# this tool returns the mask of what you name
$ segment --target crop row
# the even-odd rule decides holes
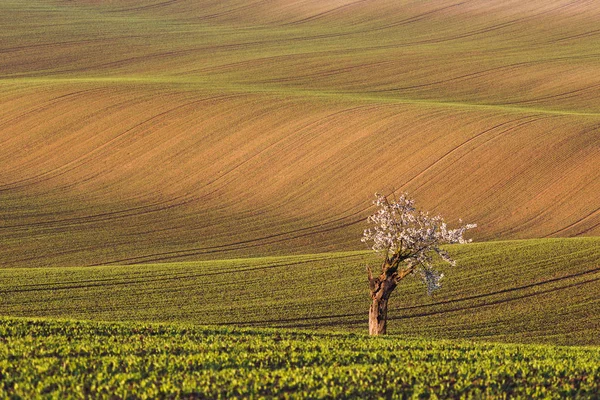
[[[0,315],[31,317],[53,317],[118,321],[187,322],[196,324],[343,330],[357,332],[366,332],[369,299],[364,265],[378,265],[381,260],[369,253],[331,253],[331,254],[166,264],[69,268],[0,269]],[[473,244],[448,248],[458,261],[457,268],[441,266],[445,276],[442,289],[432,297],[428,297],[418,279],[408,278],[394,292],[390,301],[390,332],[432,337],[465,338],[512,342],[544,342],[557,344],[600,345],[597,330],[600,312],[600,300],[597,295],[600,285],[600,250],[598,238],[535,240]]]
[[[472,397],[502,398],[508,396],[532,398],[550,398],[565,397],[594,398],[600,395],[600,349],[535,345],[490,344],[461,341],[415,339],[394,336],[378,338],[352,334],[329,334],[298,331],[221,328],[206,328],[172,324],[107,323],[1,318],[0,327],[0,398],[28,398],[42,394],[52,398],[73,397],[157,398],[161,397],[222,398],[240,397],[317,398],[347,397],[352,398],[401,397],[405,398]]]

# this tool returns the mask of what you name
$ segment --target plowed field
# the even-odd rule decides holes
[[[592,1],[449,1],[335,0],[113,1],[7,0],[0,3],[0,236],[2,267],[119,264],[363,249],[359,240],[374,192],[410,192],[422,207],[456,222],[460,218],[480,225],[473,234],[476,240],[600,235],[600,46],[600,6]]]

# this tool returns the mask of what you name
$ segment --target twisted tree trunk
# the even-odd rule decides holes
[[[370,291],[370,295],[372,299],[369,314],[369,334],[373,336],[386,334],[387,330],[387,323],[388,301],[391,294],[396,287],[399,281],[412,272],[412,267],[398,271],[398,267],[397,263],[390,264],[389,262],[385,262],[382,266],[382,272],[378,277],[373,277],[371,269],[367,267]]]

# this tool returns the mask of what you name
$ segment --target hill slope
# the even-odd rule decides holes
[[[409,191],[425,209],[478,224],[477,240],[600,234],[600,159],[599,56],[597,44],[600,6],[590,1],[471,1],[302,1],[111,1],[11,0],[0,3],[0,89],[0,219],[1,266],[83,265],[349,250],[356,248],[374,192]]]
[[[121,266],[49,268],[7,268],[0,270],[0,315],[126,321],[174,321],[198,324],[338,330],[366,333],[369,303],[365,264],[376,265],[380,260],[368,252],[346,253],[251,259]],[[455,268],[444,268],[443,288],[433,297],[428,297],[421,282],[412,278],[405,279],[391,296],[388,333],[432,337],[581,345],[600,345],[600,238],[574,238],[477,243],[449,248],[460,264]]]

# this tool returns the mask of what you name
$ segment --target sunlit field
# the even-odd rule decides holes
[[[598,398],[600,325],[600,3],[592,1],[299,0],[1,0],[0,9],[0,398],[373,398]],[[478,226],[465,235],[475,243],[446,246],[458,266],[436,265],[444,274],[442,288],[430,297],[420,279],[405,278],[390,298],[388,337],[368,338],[369,289],[366,268],[382,262],[361,240],[377,192],[393,199],[407,191],[421,209],[444,216],[451,228],[469,222]]]
[[[468,397],[503,398],[507,396],[527,398],[598,398],[600,385],[599,348],[494,344],[395,337],[370,338],[364,335],[326,334],[300,331],[201,327],[177,324],[101,323],[0,318],[0,333],[5,340],[0,341],[0,363],[0,371],[4,372],[0,393],[4,397],[33,397],[41,395],[60,397],[125,398],[302,398],[440,397],[449,398]]]
[[[10,1],[0,3],[0,72],[0,179],[2,266],[71,266],[109,263],[170,261],[295,254],[364,249],[358,241],[375,192],[410,192],[423,208],[447,217],[478,223],[475,240],[594,235],[600,234],[600,188],[598,40],[600,9],[594,2],[456,2],[360,1],[168,2]]]
[[[365,265],[376,265],[381,261],[369,252],[351,252],[215,261],[91,267],[7,268],[0,270],[0,315],[121,321],[176,322],[217,325],[308,329],[362,333],[367,333],[367,316],[370,302]],[[429,297],[419,278],[406,278],[391,296],[388,333],[424,337],[570,345],[600,345],[598,330],[600,322],[600,239],[532,240],[485,243],[448,247],[459,263],[456,267],[439,266],[445,274],[440,291]]]

